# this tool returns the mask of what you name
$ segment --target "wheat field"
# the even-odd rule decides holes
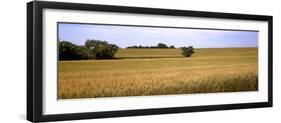
[[[119,49],[114,60],[90,60],[68,61],[59,61],[58,66],[59,73],[58,76],[58,99],[64,99],[87,98],[131,96],[161,95],[176,94],[206,93],[227,92],[252,91],[258,91],[258,48],[207,48],[205,49],[195,49],[195,53],[189,58],[182,57],[180,49]]]

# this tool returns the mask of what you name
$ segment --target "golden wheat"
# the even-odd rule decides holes
[[[180,53],[178,49],[161,49],[161,53],[155,49],[151,53],[147,52],[152,49],[142,50],[138,49],[134,51],[133,50],[126,52],[126,49],[123,49],[115,56],[120,57],[136,57],[133,59],[104,60],[67,61],[59,61],[59,99],[86,98],[105,97],[128,96],[155,95],[201,93],[225,92],[248,91],[258,91],[258,73],[257,52],[257,48],[225,48],[223,49],[196,49],[194,56],[190,58],[185,58],[176,55]],[[161,56],[161,58],[156,58],[150,59],[149,56]],[[175,54],[176,57],[170,58],[171,54]],[[136,56],[133,52],[138,52]]]

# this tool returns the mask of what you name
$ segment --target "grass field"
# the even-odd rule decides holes
[[[189,58],[182,57],[180,49],[120,49],[116,55],[118,59],[110,60],[95,60],[73,61],[59,61],[59,74],[58,81],[59,86],[58,90],[60,99],[86,98],[105,97],[128,96],[155,95],[180,94],[201,93],[229,92],[246,91],[257,91],[258,87],[258,48],[211,48],[209,49],[195,49],[195,53]]]

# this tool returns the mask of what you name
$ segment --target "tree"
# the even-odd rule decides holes
[[[76,60],[87,59],[89,58],[88,53],[88,49],[86,47],[82,46],[78,46],[70,42],[66,41],[62,41],[60,42],[59,43],[59,60]]]
[[[186,57],[190,57],[194,52],[193,50],[195,49],[191,46],[188,47],[181,47],[182,53],[182,55]]]
[[[168,48],[168,46],[166,44],[162,43],[158,43],[157,48]]]
[[[90,49],[90,56],[95,58],[96,59],[110,59],[114,58],[114,56],[117,51],[119,47],[118,46],[113,44],[109,44],[109,43],[105,41],[95,40],[87,40],[85,44],[86,47]]]
[[[89,54],[90,51],[91,50],[84,46],[77,46],[78,51],[76,52],[80,55],[78,56],[82,56],[80,58],[84,60],[91,58],[90,57],[90,52]]]
[[[175,47],[176,46],[172,45],[168,48],[170,48],[174,49]]]
[[[138,46],[134,46],[136,45],[132,46],[128,46],[127,48],[138,48]]]

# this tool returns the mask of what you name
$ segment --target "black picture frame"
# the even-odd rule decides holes
[[[273,61],[273,48],[272,50],[273,42],[273,16],[240,14],[226,13],[210,12],[194,11],[176,10],[164,9],[148,8],[132,7],[118,6],[100,5],[86,4],[74,3],[52,2],[38,1],[34,1],[27,3],[27,120],[34,122],[59,121],[68,120],[91,119],[97,118],[118,117],[128,116],[147,115],[163,114],[178,113],[193,112],[208,111],[219,110],[242,109],[250,108],[269,107],[273,107],[272,83],[273,73],[272,75]],[[42,81],[42,69],[43,71],[42,62],[42,19],[43,15],[42,10],[46,8],[55,9],[78,10],[112,12],[157,15],[180,16],[212,18],[230,19],[249,20],[264,21],[268,22],[268,91],[268,101],[264,102],[234,104],[214,105],[200,106],[178,107],[167,108],[147,109],[132,110],[112,111],[101,112],[81,113],[62,114],[50,115],[45,115],[41,112],[43,112],[42,102],[43,98],[42,91],[43,86]]]

